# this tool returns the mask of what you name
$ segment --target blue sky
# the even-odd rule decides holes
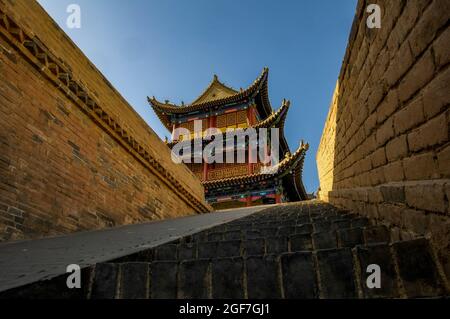
[[[89,58],[154,130],[162,138],[169,133],[161,124],[147,103],[146,96],[154,95],[160,100],[169,99],[173,103],[190,102],[198,96],[216,73],[222,82],[236,89],[247,87],[260,73],[265,65],[269,67],[269,94],[273,108],[279,108],[283,97],[292,101],[286,124],[285,133],[291,149],[295,150],[302,138],[310,144],[303,171],[303,181],[308,192],[316,191],[319,185],[315,157],[333,91],[339,72],[356,6],[356,0],[267,1],[263,0],[194,0],[188,1],[162,0],[156,1],[128,0],[39,0],[39,2]],[[81,29],[69,29],[66,25],[66,7],[73,2],[81,6]]]

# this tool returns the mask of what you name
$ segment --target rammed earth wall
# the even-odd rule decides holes
[[[172,162],[169,149],[135,112],[129,105],[37,3],[31,0],[13,1],[0,0],[0,240],[8,240],[39,237],[148,221],[198,213],[208,212],[210,207],[204,203],[204,191],[200,182],[185,165],[178,165]]]
[[[414,0],[374,1],[359,1],[347,49],[330,108],[317,155],[317,162],[320,181],[320,198],[338,206],[355,210],[379,223],[389,224],[396,232],[398,237],[403,239],[419,235],[431,236],[447,263],[447,273],[449,273],[450,213],[449,207],[450,193],[449,103],[450,97],[450,32],[449,28],[450,2],[446,0]],[[382,13],[381,29],[369,29],[366,25],[366,7],[372,2],[380,5]]]

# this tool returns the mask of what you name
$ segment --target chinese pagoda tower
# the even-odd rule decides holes
[[[249,141],[239,147],[245,147],[246,157],[245,163],[214,163],[187,161],[183,160],[196,176],[201,180],[205,190],[206,200],[214,207],[218,209],[305,200],[307,196],[301,179],[304,157],[309,146],[302,141],[299,147],[295,152],[291,153],[283,132],[286,116],[290,105],[289,101],[283,100],[282,104],[278,110],[274,112],[270,104],[268,94],[268,68],[264,68],[262,74],[246,89],[235,90],[220,82],[216,75],[210,84],[196,100],[189,104],[174,105],[168,101],[160,102],[153,97],[148,99],[151,106],[165,127],[172,132],[172,140],[166,144],[171,148],[178,143],[195,143],[199,138],[204,148],[209,141],[202,140],[202,133],[194,133],[194,121],[201,121],[203,130],[210,128],[216,128],[222,132],[225,145],[225,131],[253,128],[279,129],[279,160],[275,169],[269,173],[261,171],[266,164],[259,161],[250,160]],[[181,136],[175,140],[175,128],[185,128],[191,133],[183,140]]]

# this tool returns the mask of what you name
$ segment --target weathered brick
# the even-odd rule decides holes
[[[406,202],[408,206],[420,209],[425,210],[440,212],[445,213],[447,207],[445,197],[444,188],[443,184],[431,184],[427,182],[409,186],[405,186],[405,194]]]
[[[431,0],[417,0],[413,1],[406,1],[404,9],[400,17],[397,22],[396,28],[398,27],[400,35],[400,41],[403,41],[411,30],[416,24],[420,16],[423,12],[425,8]]]
[[[379,106],[376,111],[377,119],[377,123],[381,123],[385,121],[388,117],[392,115],[397,108],[399,107],[398,94],[397,90],[392,88],[383,100],[381,104]]]
[[[450,12],[450,7],[448,1],[444,0],[437,0],[432,2],[430,6],[425,10],[409,36],[409,40],[411,45],[411,49],[415,57],[419,56],[427,46],[431,43],[435,36],[437,32],[448,20],[448,12]]]
[[[392,117],[389,118],[380,126],[376,132],[376,142],[378,147],[379,147],[383,145],[394,136],[394,121]]]
[[[388,182],[403,181],[405,178],[404,169],[402,163],[402,161],[398,160],[400,161],[393,162],[388,164],[383,167],[384,171],[384,175],[387,183]]]
[[[401,81],[398,88],[399,96],[399,100],[401,104],[408,100],[421,88],[431,80],[434,74],[435,68],[433,58],[431,51],[427,51],[416,63],[408,73]]]
[[[408,135],[408,143],[410,151],[418,151],[424,148],[431,147],[437,144],[440,144],[448,141],[448,127],[447,114],[443,113],[437,117],[430,120],[410,133]]]
[[[446,178],[450,177],[450,164],[449,166],[450,160],[450,145],[443,149],[438,152],[437,154],[438,170],[441,175]]]
[[[427,120],[433,117],[445,109],[445,108],[450,102],[450,94],[447,89],[450,85],[450,68],[448,68],[436,76],[433,80],[423,91],[422,95],[423,95],[424,110]]]
[[[423,214],[425,212],[407,208],[402,211],[402,227],[413,232],[418,235],[426,235],[427,229],[429,229],[429,215]]]
[[[405,199],[405,193],[404,186],[402,185],[384,185],[379,187],[382,194],[384,203],[385,202],[402,203],[404,203]]]
[[[402,213],[404,208],[405,207],[400,205],[388,203],[383,203],[379,205],[379,210],[378,208],[380,219],[385,221],[386,222],[395,226],[400,226],[402,223]]]
[[[399,111],[394,115],[394,123],[395,131],[396,135],[399,135],[423,122],[424,120],[423,102],[421,96],[412,101],[405,107]]]
[[[386,146],[386,155],[388,162],[392,162],[396,160],[400,159],[404,157],[408,154],[408,147],[406,135],[405,134],[395,138],[388,142]]]
[[[401,46],[399,50],[390,64],[385,74],[386,79],[389,86],[391,87],[400,80],[405,73],[410,67],[414,61],[409,44],[406,40]],[[395,35],[395,33],[392,34]]]
[[[370,183],[373,187],[374,186],[385,183],[386,179],[384,172],[384,167],[379,167],[370,171],[369,175],[370,179]]]
[[[447,27],[445,30],[434,43],[433,46],[435,56],[435,60],[437,67],[441,67],[449,63],[450,61],[450,28]]]
[[[434,154],[431,152],[413,156],[404,159],[403,164],[405,175],[407,180],[412,180],[429,179],[438,178],[439,176],[436,162],[434,158]]]
[[[371,159],[372,167],[375,168],[386,164],[387,160],[386,159],[386,149],[383,147],[382,147],[378,149],[371,155]]]

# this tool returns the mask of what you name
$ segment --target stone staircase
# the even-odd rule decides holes
[[[389,229],[384,226],[371,226],[368,220],[319,202],[306,204],[283,205],[271,208],[255,214],[178,240],[170,243],[109,262],[96,265],[90,283],[88,298],[314,298],[415,298],[445,296],[447,291],[446,282],[431,246],[425,238],[392,243]],[[366,271],[369,264],[378,264],[381,269],[381,288],[369,289],[365,283],[369,275]]]
[[[92,299],[127,298],[289,298],[431,298],[448,296],[447,281],[431,244],[425,238],[396,242],[391,241],[391,232],[384,226],[374,226],[366,219],[318,201],[275,206],[245,217],[169,243],[84,269],[82,289],[64,289],[67,274],[48,281],[36,283],[22,289],[16,289],[2,297],[88,298]],[[372,264],[378,265],[381,270],[381,288],[368,288],[366,282],[368,276],[367,267]]]

